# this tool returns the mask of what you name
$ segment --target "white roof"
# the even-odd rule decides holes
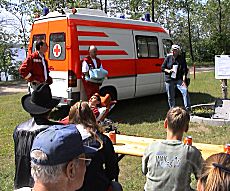
[[[159,27],[163,28],[159,23],[153,22],[143,21],[139,20],[125,19],[120,18],[108,17],[104,12],[100,10],[83,8],[78,8],[76,14],[72,14],[72,10],[68,9],[64,9],[62,10],[66,13],[65,14],[61,14],[63,13],[57,11],[51,12],[46,15],[36,19],[35,22],[37,21],[42,22],[47,22],[46,18],[47,19],[51,19],[53,20],[54,18],[63,19],[69,18],[70,19],[76,19],[89,20],[96,21],[117,23],[126,24],[139,25],[144,26]]]

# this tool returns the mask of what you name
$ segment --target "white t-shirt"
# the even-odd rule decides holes
[[[45,80],[46,81],[48,77],[47,76],[47,68],[46,68],[44,56],[39,53],[40,58],[41,57],[44,70],[44,74]]]
[[[85,73],[89,71],[89,67],[86,61],[83,61],[82,66],[82,72]],[[92,59],[93,63],[94,63],[94,67],[97,68],[97,64],[96,59]],[[101,63],[100,69],[101,68],[103,68]]]

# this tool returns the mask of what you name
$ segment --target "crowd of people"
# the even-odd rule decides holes
[[[52,97],[51,90],[48,81],[49,77],[45,66],[47,66],[42,54],[47,49],[44,42],[36,45],[38,52],[24,62],[20,70],[24,76],[31,82],[30,86],[34,90],[21,98],[21,102],[23,109],[31,115],[31,119],[18,125],[15,129],[13,134],[15,153],[15,168],[14,189],[18,191],[95,191],[122,191],[122,185],[116,181],[119,175],[119,169],[118,158],[113,145],[109,137],[105,135],[97,120],[101,99],[98,93],[99,87],[97,83],[94,91],[91,90],[87,92],[88,102],[80,101],[74,104],[70,109],[68,116],[58,122],[53,121],[49,119],[49,115],[54,107],[59,104],[60,99]],[[203,159],[200,151],[194,146],[182,143],[183,134],[189,130],[190,113],[190,104],[186,82],[186,78],[187,66],[183,62],[179,55],[179,46],[172,46],[173,54],[168,56],[162,66],[162,71],[166,72],[166,87],[168,95],[169,108],[164,123],[167,135],[165,140],[155,142],[148,146],[145,151],[142,158],[142,172],[146,177],[146,182],[144,186],[145,191],[161,190],[172,191],[187,191],[192,190],[190,185],[191,181],[191,176],[193,173],[197,181],[197,191],[230,191],[230,155],[225,153],[219,153],[211,156],[205,160]],[[100,60],[96,58],[96,46],[89,46],[90,56],[84,59],[83,69],[83,78],[88,75],[88,61],[91,67],[102,67]],[[33,62],[35,55],[36,61],[42,65],[42,72],[45,76],[38,84],[38,78],[32,76],[32,72],[25,67]],[[182,93],[185,107],[175,107],[174,88],[177,87]],[[85,81],[85,86],[87,90],[89,84]],[[90,82],[90,86],[95,85]]]

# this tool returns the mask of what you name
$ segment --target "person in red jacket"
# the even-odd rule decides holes
[[[92,45],[88,48],[89,54],[89,55],[83,59],[82,66],[82,77],[83,83],[87,98],[88,101],[94,93],[99,93],[99,88],[101,84],[100,83],[96,83],[92,82],[86,80],[86,77],[89,77],[89,70],[92,69],[99,68],[103,68],[101,62],[102,61],[98,58],[97,57],[97,50],[96,46]]]
[[[25,61],[22,64],[19,69],[19,72],[22,77],[29,82],[29,86],[31,90],[32,87],[32,90],[36,88],[35,87],[41,83],[45,83],[52,84],[52,79],[49,75],[48,63],[46,59],[45,58],[45,53],[48,49],[48,47],[45,41],[41,40],[40,40],[36,42],[36,51],[27,57]]]

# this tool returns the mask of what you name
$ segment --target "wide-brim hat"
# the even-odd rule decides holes
[[[46,113],[47,112],[51,110],[59,104],[61,99],[56,97],[52,97],[51,90],[48,84],[39,84],[31,94],[24,95],[21,99],[22,107],[23,105],[24,110],[31,114],[37,115]]]

